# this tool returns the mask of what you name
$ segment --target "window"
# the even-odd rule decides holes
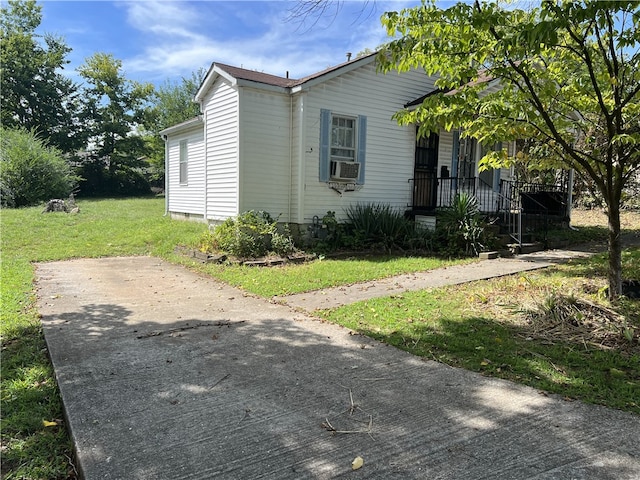
[[[188,159],[187,140],[181,140],[180,143],[179,173],[179,184],[186,184],[188,176],[187,177],[188,169]]]
[[[359,184],[364,184],[364,172],[366,141],[366,130],[367,126],[366,117],[361,115],[353,116],[332,113],[330,110],[322,109],[320,121],[320,173],[319,178],[321,182],[328,182],[338,180]]]
[[[356,161],[356,144],[355,140],[356,120],[353,118],[338,116],[332,116],[331,139],[331,161]]]

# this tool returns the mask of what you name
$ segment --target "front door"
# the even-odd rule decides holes
[[[432,209],[436,207],[437,203],[437,175],[438,153],[439,135],[432,132],[428,137],[418,137],[416,144],[415,153],[414,181],[413,188],[413,209]]]

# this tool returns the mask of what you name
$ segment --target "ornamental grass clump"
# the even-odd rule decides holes
[[[387,251],[410,249],[417,234],[414,223],[405,217],[403,213],[386,204],[378,203],[370,203],[368,204],[357,204],[349,206],[345,211],[347,219],[345,226],[349,233],[354,247],[359,248],[382,248]]]

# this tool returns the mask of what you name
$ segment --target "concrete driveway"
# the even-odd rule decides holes
[[[282,305],[273,304],[153,257],[82,259],[37,266],[39,305],[46,338],[84,479],[319,479],[342,478],[422,479],[640,479],[640,417],[615,410],[563,400],[526,387],[422,359],[304,315]],[[364,467],[354,471],[350,464],[357,455],[364,459]]]

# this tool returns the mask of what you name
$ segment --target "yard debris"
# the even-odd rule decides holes
[[[231,374],[227,374],[225,375],[214,383],[209,387],[208,386],[208,390],[211,390],[220,383],[231,376]]]
[[[347,409],[336,415],[332,419],[335,423],[337,419],[344,423],[348,423],[350,426],[343,428],[335,428],[327,417],[321,426],[333,434],[343,434],[366,433],[371,437],[373,422],[372,417],[373,416],[362,410],[358,404],[354,403],[351,389],[349,389],[350,405]],[[366,424],[366,428],[355,428],[362,424]],[[349,428],[353,425],[354,428]]]
[[[232,322],[228,320],[214,322],[200,323],[193,325],[186,324],[185,326],[164,330],[155,330],[145,334],[138,335],[136,338],[139,339],[147,338],[180,332],[197,328],[211,326],[216,326],[220,327],[225,326],[229,327],[237,324],[244,323],[244,320]]]
[[[554,343],[560,341],[582,344],[586,347],[591,346],[602,349],[614,349],[621,352],[634,353],[640,352],[640,330],[631,325],[624,316],[606,307],[581,298],[554,293],[548,296],[540,303],[533,308],[524,312],[524,318],[528,327],[527,336],[544,340]]]

